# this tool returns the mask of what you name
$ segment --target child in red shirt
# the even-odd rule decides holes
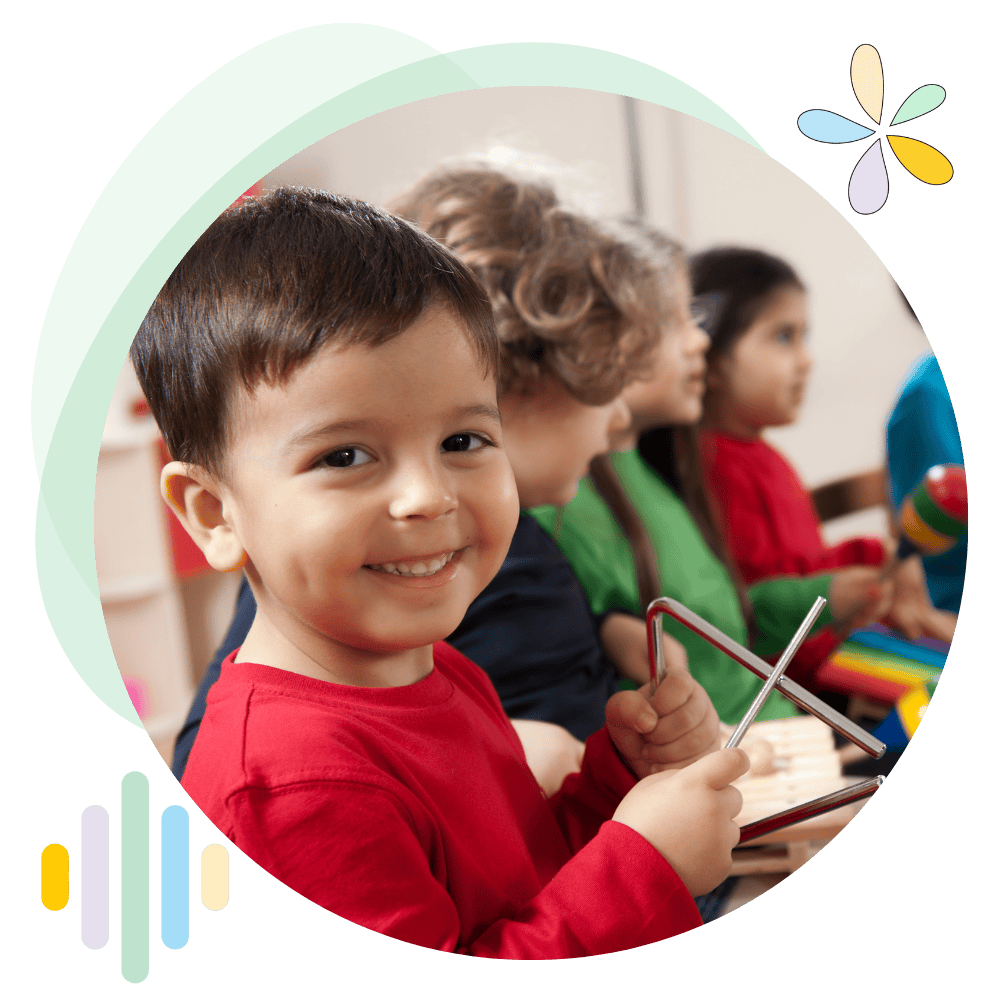
[[[498,957],[566,958],[633,947],[688,929],[699,922],[693,899],[728,875],[741,796],[729,784],[748,767],[743,751],[715,752],[678,771],[656,766],[656,733],[671,707],[643,693],[623,692],[608,703],[608,725],[589,739],[580,771],[546,800],[487,676],[440,640],[451,633],[502,562],[514,530],[519,508],[497,404],[498,347],[489,300],[466,265],[417,229],[362,203],[318,192],[279,190],[226,211],[193,246],[162,289],[132,346],[132,361],[172,456],[161,479],[163,494],[215,569],[245,571],[259,609],[246,641],[224,664],[185,772],[184,788],[237,846],[291,887],[342,916],[390,935],[434,948]]]
[[[712,318],[701,443],[704,471],[729,550],[746,583],[772,577],[836,571],[831,588],[841,584],[860,594],[853,615],[806,641],[796,658],[791,673],[805,683],[850,630],[901,610],[899,602],[930,607],[920,581],[912,581],[915,560],[888,579],[882,572],[890,550],[878,537],[858,537],[830,547],[822,539],[820,523],[809,494],[786,458],[763,439],[764,429],[794,423],[801,407],[812,363],[806,344],[808,320],[807,292],[788,263],[755,249],[717,248],[698,255],[691,262],[693,291],[710,303]]]

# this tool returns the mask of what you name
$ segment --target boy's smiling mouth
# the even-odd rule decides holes
[[[400,576],[415,578],[423,578],[432,576],[443,570],[461,550],[453,550],[436,556],[424,557],[415,560],[378,564],[366,564],[366,568],[379,572]]]

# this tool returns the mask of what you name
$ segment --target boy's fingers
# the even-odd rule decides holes
[[[719,749],[719,733],[716,716],[713,709],[696,704],[685,706],[666,717],[660,719],[658,725],[651,733],[645,734],[645,744],[644,755],[651,760],[664,760],[687,756],[691,753],[715,750]]]
[[[608,725],[630,729],[643,734],[651,732],[657,725],[658,717],[656,712],[638,691],[621,691],[611,697],[606,706],[606,720]]]
[[[724,748],[708,755],[686,769],[686,773],[705,781],[712,788],[720,790],[730,784],[749,769],[750,761],[745,751],[739,748]]]
[[[665,666],[668,672],[672,671],[689,672],[689,667],[687,652],[683,645],[665,634],[663,650]]]
[[[701,731],[709,734],[709,741],[718,740],[718,719],[717,714],[707,694],[696,682],[692,681],[695,686],[689,697],[682,705],[668,713],[660,713],[659,723],[654,731],[648,735],[649,742],[658,745],[668,744],[691,733]]]
[[[724,797],[723,804],[727,816],[731,819],[737,817],[743,806],[743,797],[740,791],[734,786],[728,785],[719,792]]]
[[[675,766],[681,761],[690,762],[711,752],[718,749],[719,742],[718,737],[699,729],[667,744],[658,745],[648,741],[644,742],[641,749],[641,758],[652,764],[671,764]]]
[[[740,842],[741,830],[740,826],[733,821],[730,825],[729,847],[733,849],[738,846]]]
[[[659,716],[665,716],[683,706],[692,696],[695,691],[697,683],[688,671],[685,664],[684,669],[668,669],[667,676],[658,686],[651,700],[654,709]]]

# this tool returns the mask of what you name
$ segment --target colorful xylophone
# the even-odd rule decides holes
[[[875,735],[893,749],[902,749],[911,737],[936,686],[948,652],[947,644],[928,639],[911,642],[898,637],[882,626],[877,625],[854,633],[817,672],[816,683],[820,688],[863,697],[894,707]]]

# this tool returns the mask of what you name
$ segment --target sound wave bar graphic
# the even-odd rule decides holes
[[[150,948],[149,878],[150,860],[149,837],[149,784],[145,774],[135,771],[124,775],[121,787],[121,969],[124,979],[135,984],[148,977]],[[81,814],[80,877],[81,941],[90,949],[102,949],[109,941],[110,863],[109,813],[103,806],[91,805]],[[183,807],[172,804],[161,814],[161,940],[166,947],[174,950],[184,947],[189,939],[189,815]],[[48,844],[41,853],[41,901],[48,910],[59,911],[68,905],[70,893],[70,851],[62,844]],[[203,849],[201,861],[201,899],[207,910],[222,910],[229,901],[229,855],[224,845],[212,844]]]

